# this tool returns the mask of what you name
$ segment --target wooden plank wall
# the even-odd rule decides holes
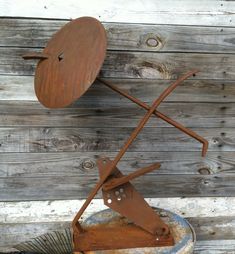
[[[153,116],[119,165],[122,170],[127,173],[156,161],[162,162],[161,170],[138,179],[134,183],[151,204],[172,210],[188,218],[196,230],[198,242],[194,253],[235,253],[235,167],[235,108],[235,1],[195,1],[189,0],[175,1],[171,0],[163,1],[146,0],[130,1],[104,0],[99,2],[70,0],[65,2],[53,0],[24,0],[18,1],[0,0],[0,201],[0,251],[9,251],[13,245],[29,238],[67,225],[81,205],[89,191],[98,179],[95,160],[101,155],[114,156],[143,115],[144,111],[96,82],[82,98],[66,109],[54,110],[46,109],[38,103],[33,90],[33,77],[36,63],[22,60],[21,55],[30,51],[41,51],[51,35],[72,18],[88,15],[95,17],[102,21],[107,31],[108,43],[107,57],[101,71],[100,76],[111,81],[135,96],[149,104],[175,79],[190,69],[198,68],[200,72],[180,86],[160,107],[161,111],[195,131],[209,140],[209,153],[203,160],[200,155],[201,144]],[[84,216],[88,216],[92,212],[105,208],[98,196]]]

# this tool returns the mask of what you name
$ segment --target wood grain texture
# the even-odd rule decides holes
[[[108,49],[116,50],[147,51],[176,52],[209,52],[213,53],[217,52],[224,53],[235,53],[235,35],[234,37],[235,29],[232,27],[221,27],[187,26],[161,25],[153,25],[122,23],[103,23],[106,30],[108,42]],[[69,21],[55,20],[21,19],[6,19],[0,19],[0,46],[23,47],[45,47],[52,35]]]
[[[207,253],[206,251],[221,250],[217,253],[231,253],[229,252],[221,252],[233,250],[233,240],[219,240],[222,239],[233,239],[234,233],[234,205],[233,207],[234,198],[160,198],[146,199],[152,206],[163,207],[186,217],[190,217],[189,220],[195,228],[198,237],[196,247],[196,253],[200,253],[199,251],[205,251],[203,253]],[[0,202],[1,213],[0,217],[1,241],[0,251],[5,251],[10,250],[12,246],[19,242],[29,240],[31,237],[40,235],[44,233],[62,229],[68,226],[72,218],[84,200],[61,200],[57,201],[41,201],[19,202]],[[98,211],[105,208],[101,199],[95,199],[84,214],[84,218],[90,216],[94,211]],[[220,247],[214,241],[222,243]],[[226,228],[222,226],[226,224]]]
[[[13,5],[9,0],[0,1],[0,16],[14,16],[14,18],[0,18],[0,201],[0,251],[8,250],[17,242],[27,240],[31,237],[67,226],[81,204],[88,193],[97,181],[98,177],[95,161],[98,157],[107,155],[113,158],[143,114],[145,112],[96,82],[81,100],[76,102],[68,108],[57,110],[49,110],[39,105],[34,94],[33,81],[35,62],[25,63],[20,56],[24,53],[34,50],[39,52],[54,32],[71,18],[87,15],[93,16],[104,22],[108,37],[108,55],[100,76],[107,78],[132,95],[150,104],[171,81],[189,69],[197,67],[202,71],[190,80],[184,82],[161,106],[161,111],[195,130],[210,141],[209,153],[206,158],[200,158],[201,145],[195,141],[160,121],[152,118],[119,165],[124,174],[158,161],[162,163],[161,169],[134,181],[135,186],[148,200],[151,205],[163,207],[187,217],[196,229],[198,241],[194,253],[210,254],[235,253],[234,208],[234,175],[235,161],[234,138],[235,68],[234,25],[235,1],[200,1],[185,0],[178,2],[169,0],[162,2],[153,0],[130,2],[102,1],[96,6],[89,1],[69,0],[65,3],[53,0],[33,1],[24,0]],[[104,207],[101,200],[96,198],[85,216]],[[20,17],[34,17],[43,19],[24,19]],[[65,20],[48,20],[51,18],[67,19]]]
[[[230,240],[234,240],[235,234],[235,217],[231,216],[227,217],[223,216],[224,217],[213,217],[207,218],[209,217],[197,218],[188,218],[189,221],[193,226],[196,232],[197,238],[199,240],[215,240],[219,239]],[[226,225],[226,227],[223,226]]]
[[[205,241],[203,240],[201,241],[197,241],[196,244],[194,251],[195,254],[234,254],[235,252],[235,241],[233,240],[209,240]]]
[[[81,174],[77,176],[65,176],[41,177],[19,178],[18,177],[0,178],[0,200],[5,201],[49,200],[70,199],[82,199],[87,197],[87,193],[94,187],[98,180],[98,175],[93,175]],[[197,197],[199,196],[204,197],[208,196],[211,197],[230,197],[235,195],[234,184],[235,178],[234,174],[218,175],[177,175],[169,174],[171,175],[164,174],[166,175],[147,175],[133,181],[133,183],[137,189],[146,197],[177,197],[181,196],[190,197]],[[97,195],[100,199],[100,194]]]
[[[66,1],[66,6],[63,2],[59,2],[55,0],[44,0],[40,2],[36,0],[19,0],[14,6],[10,0],[2,0],[0,3],[0,16],[5,16],[48,18],[67,19],[76,18],[80,16],[92,16],[102,21],[115,22],[141,23],[172,24],[202,25],[206,26],[210,25],[215,26],[233,26],[235,22],[233,15],[235,11],[235,5],[234,1],[217,0],[213,1],[207,0],[196,2],[192,0],[184,0],[180,1],[168,0],[163,2],[159,0],[155,1],[151,0],[144,1],[138,0],[134,4],[130,1],[105,0],[96,5],[92,0],[82,0],[78,1],[74,0],[70,0]]]
[[[35,177],[72,176],[86,175],[93,176],[98,174],[96,163],[97,158],[105,155],[111,158],[115,157],[116,153],[112,152],[72,152],[54,153],[0,153],[0,178],[16,177],[23,178]],[[131,172],[139,168],[145,167],[155,162],[161,162],[161,168],[157,171],[152,173],[152,175],[171,174],[175,175],[182,174],[191,174],[208,175],[219,174],[223,175],[228,174],[234,174],[235,159],[234,161],[235,152],[209,152],[205,158],[202,158],[199,153],[191,152],[172,152],[128,152],[124,157],[119,164],[120,169],[126,174]]]
[[[190,102],[188,103],[197,102],[214,102],[218,103],[231,102],[235,102],[235,81],[229,80],[186,80],[167,98],[166,102]],[[20,107],[29,101],[38,101],[36,98],[33,86],[33,76],[16,76],[0,75],[0,103],[6,103],[10,108],[14,106],[15,101],[19,101],[18,106]],[[123,104],[128,105],[128,107],[137,108],[137,106],[112,91],[96,81],[89,89],[84,96],[81,97],[74,105],[69,107],[90,108],[104,107],[111,106],[122,107]],[[130,79],[123,79],[119,78],[117,79],[106,79],[132,95],[142,100],[147,103],[151,103],[172,81],[166,80]],[[40,110],[44,112],[46,109],[41,105]],[[66,111],[69,109],[61,109]],[[8,103],[4,101],[10,101]],[[30,107],[34,107],[32,104]]]
[[[99,106],[91,105],[91,108],[85,108],[86,101],[77,104],[65,109],[50,110],[42,107],[39,103],[35,102],[25,101],[20,102],[10,101],[0,102],[0,127],[18,127],[22,126],[47,127],[70,127],[91,128],[95,126],[100,128],[125,127],[135,127],[146,112],[139,107],[132,104],[122,104],[117,108],[118,96],[108,104]],[[218,128],[222,127],[227,128],[233,128],[235,124],[235,103],[197,103],[171,102],[169,103],[164,103],[159,107],[159,111],[190,128],[201,127],[201,126],[209,128]],[[153,115],[146,125],[146,127],[152,127],[156,128],[163,127],[172,127],[172,126],[159,118],[154,116]]]
[[[1,213],[0,216],[0,224],[35,223],[47,222],[72,221],[75,215],[84,202],[86,200],[83,199],[79,200],[62,200],[46,201],[4,202],[0,202]],[[146,201],[152,206],[166,209],[185,217],[191,217],[199,219],[206,217],[212,219],[215,217],[228,217],[235,216],[235,209],[234,205],[235,199],[234,197],[204,197],[182,198],[176,197],[174,198],[147,198]],[[107,208],[102,199],[94,199],[86,210],[83,215],[83,219],[85,219],[96,212]]]
[[[124,143],[131,132],[133,128],[69,128],[37,128],[30,127],[28,128],[21,127],[17,128],[0,128],[0,152],[75,152],[84,151],[82,152],[95,151],[103,152],[112,151],[118,151]],[[201,149],[201,144],[190,137],[187,136],[175,128],[144,128],[135,141],[131,146],[128,151],[135,151],[156,152],[163,151],[167,152],[172,151],[192,151],[199,152]],[[206,128],[191,128],[196,132],[205,138],[209,141],[209,150],[219,152],[235,150],[234,133],[235,132],[234,128]]]
[[[51,223],[45,222],[40,223],[6,224],[0,225],[2,241],[2,245],[0,248],[0,250],[6,250],[12,248],[12,246],[17,244],[28,240],[33,237],[36,237],[47,232],[51,232],[55,230],[61,230],[65,228],[69,227],[69,222]],[[235,221],[233,216],[229,217],[216,217],[217,221],[210,218],[199,218],[195,220],[195,222],[193,218],[188,218],[194,228],[195,228],[198,241],[206,239],[212,241],[219,239],[228,240],[224,242],[229,244],[228,249],[232,246],[234,246],[234,238],[235,234],[234,229],[234,225]],[[223,226],[225,223],[230,225],[227,231]],[[200,242],[198,247],[199,251],[201,247]],[[220,249],[226,249],[222,247]]]
[[[235,80],[235,75],[234,71],[235,65],[235,59],[233,54],[220,54],[180,53],[136,52],[112,51],[108,51],[108,52],[100,73],[101,77],[150,79],[175,79],[180,75],[185,74],[187,70],[196,69],[200,71],[193,79],[208,79]],[[0,75],[34,75],[36,62],[34,61],[23,61],[21,56],[33,50],[29,48],[0,47]],[[34,49],[35,52],[40,52],[40,49]]]
[[[30,238],[39,236],[43,234],[57,230],[60,230],[69,227],[69,222],[59,222],[55,223],[29,223],[19,224],[21,223],[15,224],[4,224],[0,225],[1,236],[1,240],[0,251],[7,253],[11,251],[15,251],[17,250],[12,247],[15,246],[15,245],[30,239]]]

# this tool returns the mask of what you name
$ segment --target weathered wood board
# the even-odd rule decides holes
[[[75,105],[67,109],[51,110],[44,108],[36,102],[26,101],[6,101],[2,103],[0,101],[0,109],[2,113],[0,116],[0,127],[18,127],[22,126],[47,127],[68,127],[91,128],[94,126],[101,128],[111,128],[114,130],[113,126],[118,127],[135,127],[143,116],[145,112],[144,110],[132,104],[124,103],[118,108],[118,103],[120,103],[119,97],[110,102],[109,107],[103,98],[101,102],[99,99],[98,103],[105,104],[97,106],[94,100],[90,108],[86,108],[86,103],[88,106],[89,100],[85,95],[83,100],[79,105]],[[193,103],[189,106],[186,102],[171,103],[167,102],[162,104],[159,108],[159,111],[179,122],[189,128],[199,128],[202,126],[205,128],[233,128],[235,124],[234,111],[235,113],[235,103],[203,103],[197,102]],[[157,117],[153,116],[145,126],[157,128],[162,127],[173,127],[169,124]]]
[[[74,216],[85,200],[85,199],[74,200],[64,200],[40,201],[0,202],[1,213],[0,216],[1,220],[9,224],[22,223],[20,224],[28,223],[57,222],[58,220],[65,221],[71,221]],[[235,209],[234,205],[235,199],[234,197],[195,197],[191,198],[181,197],[167,198],[147,198],[146,200],[150,205],[167,209],[186,217],[208,218],[219,217],[235,217]],[[106,208],[102,199],[94,199],[84,213],[83,218],[90,216],[93,212],[101,210]]]
[[[70,176],[77,176],[83,173],[89,175],[87,176],[97,175],[96,159],[102,156],[107,156],[113,159],[116,154],[115,152],[97,152],[63,152],[23,153],[0,153],[0,177],[19,177],[26,178],[39,176],[37,177]],[[234,174],[235,152],[208,152],[207,158],[202,158],[199,152],[146,152],[127,152],[126,154],[119,164],[120,169],[126,173],[149,165],[153,162],[160,162],[162,167],[158,170],[152,173],[157,175],[162,174],[195,174],[208,175],[219,174],[223,175],[228,174]]]
[[[66,3],[53,0],[28,0],[18,1],[14,4],[8,0],[0,0],[0,209],[0,251],[10,250],[13,244],[23,241],[40,234],[67,226],[98,178],[96,163],[96,159],[103,155],[113,158],[126,139],[143,115],[145,111],[96,82],[83,97],[68,108],[55,110],[46,109],[38,103],[33,88],[33,78],[36,61],[24,62],[20,55],[30,51],[41,51],[52,34],[72,18],[88,15],[93,16],[102,21],[107,31],[108,51],[100,76],[110,80],[121,88],[149,104],[174,80],[190,69],[197,68],[200,72],[179,86],[160,107],[159,110],[205,137],[209,142],[209,151],[206,158],[201,158],[200,154],[201,144],[153,116],[118,166],[126,173],[158,161],[162,163],[161,169],[135,181],[134,184],[152,205],[167,208],[189,218],[196,231],[198,241],[194,253],[222,254],[235,253],[234,209],[235,129],[235,45],[235,1],[214,0],[194,1],[190,0],[176,1],[134,1],[104,1],[94,4],[91,0],[83,1],[68,0]],[[95,199],[85,216],[104,207],[100,199]]]
[[[106,30],[109,50],[148,51],[175,52],[189,52],[234,53],[235,49],[234,45],[235,31],[234,27],[208,27],[190,26],[158,25],[131,24],[127,23],[103,23]],[[69,21],[56,20],[20,19],[9,19],[5,18],[0,20],[0,46],[25,47],[39,48],[44,47],[52,35],[59,29]]]
[[[66,227],[69,227],[69,222],[45,223],[36,224],[38,223],[11,224],[4,224],[1,228],[1,236],[3,241],[3,245],[0,250],[3,249],[7,249],[9,245],[15,245],[25,241],[29,239],[33,236],[36,237],[45,233],[56,230],[60,230]],[[194,222],[193,219],[189,218],[188,219],[192,224],[196,231],[198,241],[207,240],[216,240],[220,239],[233,241],[235,235],[234,228],[234,218],[228,218],[224,219],[223,217],[215,217],[217,221],[210,218],[205,218],[201,219],[201,218]],[[220,227],[225,223],[230,223],[232,227],[231,226],[231,230],[230,235],[224,235],[223,227]],[[197,226],[204,223],[204,226]],[[21,234],[23,230],[26,234]],[[14,235],[14,239],[10,236],[10,235]]]
[[[78,209],[84,201],[69,200],[67,201],[54,201],[50,202],[36,201],[24,202],[0,203],[1,210],[3,211],[1,219],[6,221],[2,226],[0,224],[2,245],[0,251],[10,249],[8,247],[29,239],[33,236],[35,237],[42,234],[56,230],[60,230],[69,227],[71,220]],[[196,249],[201,250],[201,248],[207,250],[205,244],[210,245],[208,241],[212,241],[212,243],[216,240],[222,239],[229,245],[226,247],[220,246],[221,249],[228,250],[233,246],[235,233],[234,226],[234,216],[235,212],[233,204],[235,198],[197,198],[193,199],[187,198],[171,198],[173,199],[161,198],[159,199],[155,198],[146,200],[152,205],[163,207],[186,217],[194,227],[196,231],[198,241]],[[105,208],[102,200],[94,200],[84,215],[84,219],[93,212]],[[223,226],[224,224],[231,225],[225,228]],[[212,249],[218,247],[216,244]],[[214,204],[218,205],[213,209]],[[23,230],[26,234],[21,234]],[[230,230],[227,233],[226,229]],[[59,217],[60,222],[57,221]],[[196,218],[192,216],[197,216]],[[205,243],[200,243],[202,241]]]
[[[207,53],[203,54],[197,53],[175,53],[143,52],[119,51],[107,51],[106,59],[105,60],[100,73],[100,77],[121,78],[162,79],[175,79],[180,75],[184,74],[187,70],[196,69],[200,71],[199,73],[195,75],[194,79],[208,79],[231,80],[235,79],[235,75],[233,71],[235,67],[235,61],[233,55],[220,53],[214,54]],[[35,70],[36,62],[34,61],[22,61],[22,55],[33,50],[29,48],[0,47],[0,75],[33,75]],[[32,49],[36,52],[40,52],[40,49]]]
[[[22,127],[12,127],[10,128],[1,128],[0,139],[0,152],[74,152],[81,151],[85,152],[92,151],[97,151],[101,152],[110,151],[118,151],[134,128],[123,128],[119,127],[113,128],[62,128],[64,127],[58,128]],[[143,130],[129,148],[129,151],[142,151],[149,152],[153,151],[157,152],[162,151],[168,152],[179,151],[201,151],[201,144],[178,130],[174,128],[165,128],[161,127],[157,128],[149,127]],[[220,128],[192,128],[192,130],[208,139],[210,147],[210,151],[235,151],[235,144],[234,140],[235,130],[234,128],[224,128],[222,133]]]
[[[210,102],[220,103],[235,102],[235,81],[231,80],[186,80],[179,86],[174,91],[166,100],[166,102],[184,102],[188,103],[197,102],[212,103]],[[22,76],[0,75],[0,90],[1,98],[0,102],[8,103],[4,101],[10,101],[11,104],[5,109],[13,107],[15,101],[20,101],[19,107],[28,101],[37,101],[34,91],[33,84],[33,76]],[[79,99],[74,105],[62,110],[66,112],[72,107],[83,108],[115,106],[122,109],[123,104],[128,105],[128,107],[138,108],[128,100],[120,96],[98,82],[95,82],[89,89],[86,94]],[[106,79],[132,95],[150,104],[165,88],[173,82],[169,80],[130,79],[114,79],[106,78]],[[42,106],[40,108],[41,112],[50,111]],[[30,105],[28,109],[29,111],[34,106]],[[164,105],[164,102],[159,106]],[[53,112],[57,112],[54,109]]]
[[[194,252],[196,254],[234,254],[235,252],[235,241],[233,240],[208,240],[206,241],[198,241],[196,244]]]
[[[20,178],[16,177],[0,178],[0,188],[1,192],[0,197],[2,201],[36,200],[49,200],[85,198],[89,192],[99,179],[97,175],[89,176],[83,174],[78,176],[66,176],[42,177]],[[133,181],[137,190],[138,190],[146,197],[170,197],[185,196],[189,197],[208,196],[213,197],[217,196],[221,197],[234,196],[235,194],[234,186],[235,176],[232,174],[228,174],[223,176],[219,175],[183,175],[179,177],[179,175],[168,175],[151,175],[145,176],[137,180]],[[102,197],[99,193],[97,197]]]
[[[174,24],[212,26],[234,26],[235,22],[234,18],[235,6],[234,1],[218,0],[213,1],[209,0],[200,1],[186,0],[174,1],[176,0],[166,0],[163,2],[160,0],[145,0],[147,1],[136,0],[134,4],[130,1],[103,0],[98,4],[94,4],[94,0],[67,0],[66,3],[55,0],[44,0],[39,2],[36,0],[18,0],[14,6],[10,0],[2,0],[0,3],[0,16],[15,17],[43,18],[64,19],[69,19],[81,16],[92,16],[97,18],[102,21],[113,22],[139,23],[162,24]]]

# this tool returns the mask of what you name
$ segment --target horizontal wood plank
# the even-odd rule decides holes
[[[193,79],[212,79],[235,80],[235,75],[234,71],[235,65],[235,57],[231,54],[219,54],[175,53],[141,52],[108,51],[103,65],[100,74],[101,77],[125,78],[168,79],[174,79],[192,69],[197,69],[200,71]],[[29,48],[9,48],[0,47],[0,75],[34,75],[36,61],[25,61],[22,59],[22,55],[33,50]],[[34,51],[39,52],[39,49],[34,49]]]
[[[44,201],[11,202],[0,202],[1,213],[0,216],[0,224],[34,223],[49,222],[72,221],[77,212],[85,201],[84,199],[80,200],[66,200]],[[234,197],[205,197],[181,198],[177,197],[175,198],[147,198],[146,200],[151,206],[158,207],[169,210],[184,217],[204,218],[205,217],[212,219],[227,216],[225,217],[235,216],[235,209],[234,205],[235,199]],[[104,204],[102,199],[94,199],[82,215],[83,219],[85,219],[96,212],[107,208]]]
[[[13,251],[17,251],[13,246],[31,239],[31,238],[39,236],[46,233],[64,229],[65,228],[69,227],[70,223],[68,222],[59,222],[57,223],[40,223],[14,224],[4,224],[0,225],[1,236],[0,247],[0,251],[2,251],[5,253],[11,252]]]
[[[77,152],[81,151],[85,152],[92,151],[97,151],[102,152],[109,151],[118,151],[127,139],[134,128],[60,128],[26,128],[23,127],[19,128],[0,128],[0,152]],[[158,152],[163,151],[167,152],[172,151],[192,151],[199,152],[201,149],[201,144],[195,140],[174,128],[149,128],[144,128],[135,141],[130,147],[128,151],[141,151],[150,152],[154,151]],[[191,128],[196,132],[205,138],[209,141],[209,150],[218,152],[235,150],[234,133],[235,132],[234,128]]]
[[[197,241],[194,250],[194,254],[234,254],[235,252],[235,240],[222,240],[218,239],[220,240],[211,240],[203,241],[205,240],[199,241]]]
[[[186,80],[179,86],[172,93],[166,100],[168,102],[215,102],[219,103],[230,102],[235,102],[235,81],[225,80],[217,81],[219,80]],[[5,113],[7,108],[15,107],[14,106],[15,101],[25,101],[18,105],[19,109],[28,101],[37,101],[37,100],[34,90],[34,78],[31,76],[8,76],[2,75],[0,78],[0,103],[6,104],[8,106],[2,111]],[[171,84],[171,81],[165,80],[127,79],[105,79],[134,96],[149,104],[165,89]],[[105,107],[110,106],[122,107],[122,105],[134,105],[130,101],[117,94],[98,82],[95,82],[83,96],[76,101],[75,106],[89,108],[94,107],[96,108],[101,106]],[[46,110],[42,105],[39,110],[44,111]],[[9,101],[10,103],[4,102]],[[29,107],[32,108],[31,104]]]
[[[50,232],[56,231],[54,230],[60,231],[64,229],[69,227],[69,222],[51,223],[47,223],[42,223],[6,224],[0,225],[2,241],[1,247],[0,248],[5,250],[11,248],[19,243],[27,241],[34,237]],[[235,235],[234,226],[235,220],[233,216],[229,217],[218,217],[214,220],[210,218],[188,218],[192,225],[195,229],[198,241],[202,241],[204,239],[215,240],[219,239],[227,240],[227,242],[232,241],[232,244]],[[225,223],[230,225],[226,228],[222,227]]]
[[[93,0],[82,0],[78,1],[74,0],[67,0],[66,5],[62,2],[59,2],[55,0],[48,0],[40,2],[36,0],[23,0],[18,4],[13,6],[10,0],[5,0],[0,2],[0,16],[17,17],[27,17],[48,18],[67,19],[76,18],[80,16],[92,16],[97,18],[102,21],[114,22],[143,23],[173,24],[208,25],[217,26],[215,25],[229,26],[233,26],[235,22],[233,15],[235,11],[235,5],[234,1],[217,0],[213,1],[207,0],[197,2],[190,0],[184,0],[180,1],[168,0],[163,2],[159,0],[135,1],[135,4],[129,1],[105,0],[96,5],[95,6]]]
[[[79,199],[85,198],[98,181],[98,176],[81,174],[80,176],[70,176],[64,177],[59,176],[47,177],[40,177],[20,178],[16,177],[4,178],[0,178],[0,200],[5,201],[16,201],[39,200]],[[190,197],[199,197],[197,196],[206,197],[208,196],[213,197],[223,197],[234,196],[235,192],[234,188],[235,178],[234,174],[218,175],[174,175],[147,175],[132,181],[136,188],[146,197],[177,197],[181,196]]]
[[[1,240],[0,251],[10,251],[15,244],[26,241],[33,237],[56,230],[61,230],[69,226],[72,219],[84,200],[52,201],[53,202],[43,201],[19,202],[1,202],[0,205],[2,212],[0,218]],[[146,199],[150,205],[158,207],[163,207],[179,214],[185,217],[189,217],[188,219],[195,229],[197,234],[196,253],[200,253],[199,251],[203,251],[202,253],[207,253],[206,250],[219,250],[218,254],[231,252],[221,252],[227,250],[232,250],[234,234],[234,213],[233,198],[173,198],[169,199],[165,198]],[[84,214],[83,218],[90,216],[94,211],[98,211],[105,208],[101,199],[95,199]],[[219,247],[216,243],[212,249],[212,246],[215,242],[223,244]],[[222,245],[226,243],[226,247]]]
[[[58,176],[62,177],[71,176],[90,175],[88,176],[97,175],[98,169],[96,165],[96,161],[99,157],[106,156],[113,158],[115,157],[116,153],[112,152],[72,152],[74,153],[67,152],[63,153],[0,153],[0,178],[19,177],[26,178],[33,177],[49,177]],[[234,174],[235,160],[235,152],[209,152],[205,158],[202,158],[199,153],[191,152],[179,152],[176,151],[172,152],[127,152],[123,159],[119,162],[119,168],[126,174],[143,167],[150,165],[154,162],[160,162],[162,167],[158,170],[151,173],[152,175],[165,174],[199,174],[203,175],[222,174]]]
[[[80,16],[93,16],[104,22],[108,38],[108,52],[100,76],[110,79],[124,90],[150,104],[170,82],[190,69],[199,68],[201,72],[180,86],[159,109],[164,113],[194,130],[209,140],[209,152],[206,158],[201,158],[200,154],[201,144],[165,124],[161,121],[151,120],[119,164],[120,169],[126,174],[138,168],[146,166],[156,161],[162,162],[161,169],[133,181],[134,185],[148,200],[152,206],[161,206],[187,217],[196,231],[198,241],[194,253],[223,254],[234,253],[235,246],[234,173],[234,155],[235,91],[234,24],[235,2],[222,0],[197,2],[190,0],[184,0],[179,3],[171,0],[164,1],[130,2],[104,1],[95,6],[89,1],[67,0],[66,5],[55,0],[35,1],[24,0],[14,5],[8,0],[0,1],[0,16],[17,18],[0,18],[0,200],[5,201],[0,203],[0,251],[10,250],[13,245],[38,235],[67,227],[72,218],[84,200],[72,200],[80,198],[84,199],[98,180],[96,159],[105,155],[113,158],[138,122],[144,111],[97,83],[83,97],[68,108],[59,110],[49,110],[39,105],[33,91],[33,78],[36,62],[22,60],[21,55],[32,50],[41,51],[52,34],[71,19]],[[95,199],[85,216],[104,207],[100,199]],[[20,17],[33,17],[41,19],[24,19]],[[112,23],[110,22],[129,22],[133,23]]]
[[[51,110],[43,107],[37,102],[24,101],[18,102],[10,101],[0,102],[0,127],[17,127],[24,126],[47,127],[70,127],[91,128],[95,126],[101,128],[114,127],[135,127],[143,116],[144,116],[145,110],[134,104],[121,104],[117,107],[119,97],[117,97],[108,105],[95,106],[92,108],[86,108],[82,102],[65,109],[53,109]],[[167,102],[169,103],[164,103],[159,107],[159,111],[171,118],[190,128],[201,127],[215,128],[222,127],[226,128],[235,126],[235,103],[187,103],[181,102],[175,103]],[[147,122],[146,127],[171,127],[173,126],[155,116],[154,116]]]
[[[108,42],[108,49],[117,50],[148,51],[175,52],[208,52],[233,53],[235,52],[234,41],[235,28],[231,27],[209,27],[161,25],[151,25],[123,23],[103,23],[106,30]],[[52,35],[69,21],[55,20],[13,19],[2,18],[0,21],[0,46],[27,47],[45,47]]]
[[[194,229],[195,229],[198,241],[199,240],[219,240],[221,239],[234,240],[235,234],[235,216],[231,216],[227,217],[223,216],[221,217],[206,217],[198,218],[196,217],[188,218],[189,222],[192,224]]]
[[[194,248],[194,254],[234,254],[235,246],[235,240],[209,240],[205,241],[201,240],[202,241],[197,241]],[[2,251],[5,253],[13,252],[17,250],[14,248],[4,247],[0,247],[0,251]]]

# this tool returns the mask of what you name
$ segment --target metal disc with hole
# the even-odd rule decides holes
[[[86,254],[114,254],[112,253],[119,254],[141,254],[145,253],[152,254],[189,254],[193,253],[193,249],[196,241],[195,233],[192,227],[187,220],[176,214],[169,211],[157,208],[153,208],[160,216],[163,221],[168,225],[173,236],[175,241],[175,246],[163,247],[139,248],[129,249],[111,250],[87,251]],[[126,223],[131,223],[128,221],[126,219],[110,209],[105,210],[101,211],[94,214],[84,221],[84,225],[89,226],[99,225],[103,224],[105,225],[113,223],[116,221],[124,223],[120,221],[125,219]]]
[[[84,94],[94,81],[99,73],[105,57],[107,43],[105,30],[102,24],[94,18],[88,17],[81,17],[70,22],[60,29],[51,39],[43,51],[43,54],[48,56],[48,58],[39,61],[36,69],[35,78],[35,92],[40,102],[45,106],[49,108],[59,108],[67,106]]]

